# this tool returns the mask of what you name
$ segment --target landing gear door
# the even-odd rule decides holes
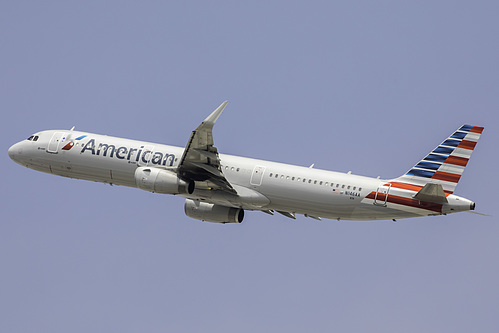
[[[391,184],[385,184],[379,186],[376,192],[374,203],[376,205],[382,206],[386,206],[387,201]]]
[[[65,134],[64,132],[55,132],[49,142],[46,151],[49,153],[57,154],[58,152],[59,146],[62,141]]]

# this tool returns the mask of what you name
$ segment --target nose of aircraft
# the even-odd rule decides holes
[[[17,162],[19,158],[19,154],[20,156],[23,152],[23,149],[21,145],[21,143],[17,143],[13,145],[8,149],[8,154],[9,156],[12,160]]]

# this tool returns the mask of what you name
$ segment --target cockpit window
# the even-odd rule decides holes
[[[33,135],[28,138],[26,139],[29,141],[37,141],[39,137],[38,135]]]

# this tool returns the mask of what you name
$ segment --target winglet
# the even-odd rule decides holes
[[[220,116],[222,112],[228,103],[228,101],[225,101],[215,110],[204,120],[200,126],[210,126],[212,127]]]

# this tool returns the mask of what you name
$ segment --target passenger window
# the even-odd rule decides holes
[[[295,177],[292,177],[293,182],[295,179]]]
[[[334,185],[334,183],[331,183],[331,187],[335,186]]]
[[[288,176],[287,175],[286,180],[289,180],[291,178]]]
[[[299,176],[297,179],[298,182],[302,180],[301,179]]]
[[[353,188],[354,192],[356,189],[355,185]]]
[[[273,175],[273,173],[271,173],[270,172],[269,177],[272,177]]]
[[[320,181],[319,185],[322,185],[323,183],[323,181]]]
[[[359,191],[362,191],[362,189],[363,188],[359,187]]]
[[[315,179],[314,184],[317,184],[317,180],[316,181]]]
[[[343,190],[345,187],[345,185],[342,185]]]
[[[275,174],[275,178],[278,178],[278,174]]]
[[[306,182],[306,179],[304,177],[303,182]]]
[[[325,186],[328,186],[330,184],[327,182],[326,181]]]
[[[347,189],[350,189],[351,186],[348,186]]]
[[[336,184],[337,189],[338,188],[340,184]]]
[[[309,183],[313,182],[312,181],[311,178],[308,182]]]
[[[236,168],[238,169],[235,171],[239,172],[240,170],[240,168]]]

